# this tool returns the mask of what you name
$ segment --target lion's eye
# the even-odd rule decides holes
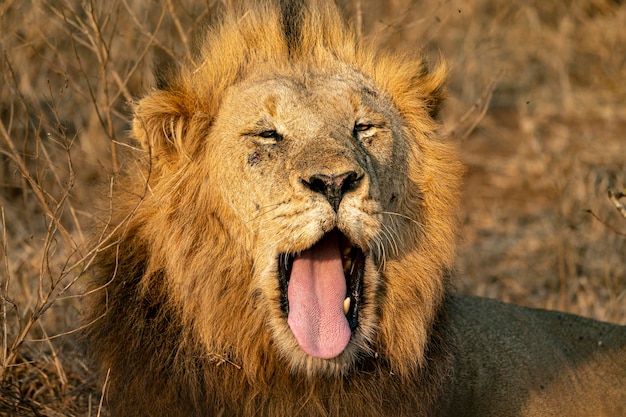
[[[370,144],[372,140],[375,135],[376,130],[374,124],[364,123],[356,123],[353,128],[353,137],[358,140],[362,143],[366,144]]]
[[[354,132],[365,132],[372,129],[374,126],[370,124],[361,123],[357,123],[354,127]]]
[[[275,130],[266,130],[259,133],[258,136],[262,138],[269,139],[270,139],[276,142],[279,142],[283,140],[283,136]]]

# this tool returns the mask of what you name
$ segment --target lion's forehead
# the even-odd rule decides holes
[[[279,120],[303,128],[325,127],[345,125],[349,126],[354,122],[354,118],[365,111],[381,113],[385,110],[375,103],[378,95],[373,84],[364,78],[352,74],[319,74],[308,73],[297,76],[284,76],[276,75],[254,78],[231,88],[224,98],[223,105],[225,112],[230,113],[230,109],[237,109],[238,118],[234,122],[242,126],[251,123],[257,123],[264,117],[273,121]]]

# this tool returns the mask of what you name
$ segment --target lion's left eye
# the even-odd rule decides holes
[[[355,133],[360,132],[365,132],[369,130],[373,129],[374,126],[372,124],[358,123],[354,126],[353,130]]]
[[[366,123],[356,123],[353,128],[353,137],[360,142],[365,144],[369,144],[375,135],[376,131],[376,126],[372,124]]]

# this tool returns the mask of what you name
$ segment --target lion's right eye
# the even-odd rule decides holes
[[[354,132],[364,132],[369,130],[373,128],[373,125],[369,124],[355,124],[354,128]]]
[[[256,136],[258,136],[265,139],[270,139],[275,142],[279,142],[283,140],[283,136],[275,130],[266,130],[261,132]]]

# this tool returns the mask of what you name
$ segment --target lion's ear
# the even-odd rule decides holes
[[[425,60],[420,57],[405,59],[399,59],[395,56],[383,56],[376,63],[374,70],[374,78],[393,98],[400,111],[425,117],[436,119],[446,97],[446,82],[448,70],[444,61],[431,70]]]
[[[133,121],[133,135],[140,145],[155,158],[163,162],[173,162],[181,155],[185,155],[184,139],[187,133],[190,113],[189,108],[189,99],[174,90],[157,90],[141,100],[135,109],[135,115]]]
[[[435,119],[437,118],[447,94],[446,83],[448,71],[445,62],[443,62],[433,70],[429,70],[424,64],[418,85],[422,99],[430,116]]]

